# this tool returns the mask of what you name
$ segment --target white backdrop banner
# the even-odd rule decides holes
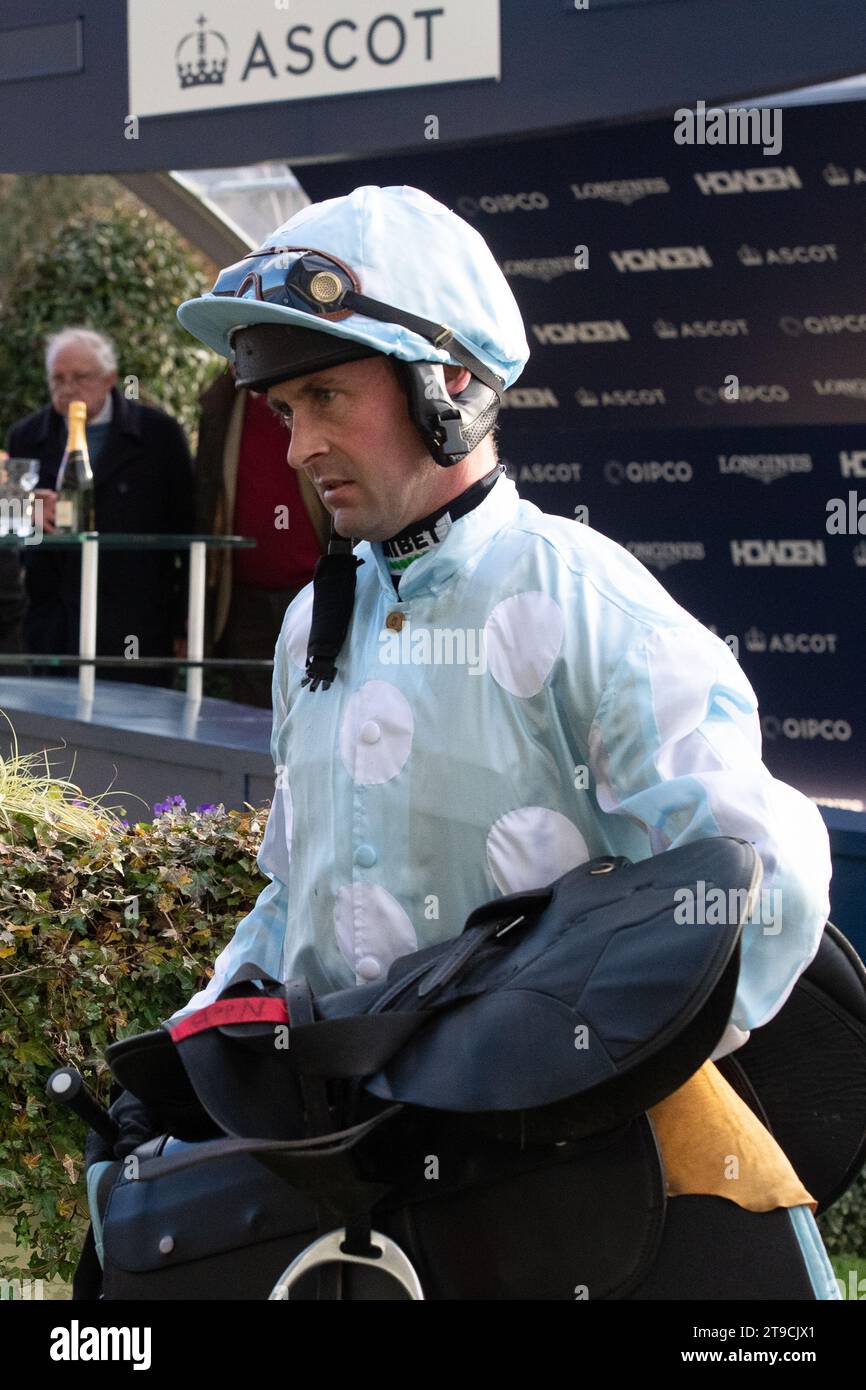
[[[420,0],[255,0],[241,5],[237,0],[209,0],[203,9],[173,0],[128,0],[129,114],[145,116],[482,79],[500,80],[500,0],[442,0],[426,5]]]

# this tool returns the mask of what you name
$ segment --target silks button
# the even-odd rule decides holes
[[[360,737],[363,742],[367,744],[373,744],[379,741],[381,737],[381,729],[378,723],[372,719],[364,723],[360,730]]]
[[[365,868],[369,868],[377,862],[378,856],[374,847],[368,844],[361,844],[356,850],[354,854],[354,861],[356,865]]]
[[[375,957],[367,956],[359,960],[356,969],[358,974],[362,979],[371,981],[376,979],[382,974],[382,967],[379,961]]]
[[[407,616],[404,612],[398,610],[394,610],[387,615],[385,625],[388,629],[396,632],[400,632],[406,620]]]

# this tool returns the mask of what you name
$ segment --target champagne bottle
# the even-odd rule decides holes
[[[86,405],[84,401],[71,401],[68,408],[68,435],[55,486],[57,497],[55,517],[56,532],[75,533],[95,530],[94,479],[90,463],[85,429]]]

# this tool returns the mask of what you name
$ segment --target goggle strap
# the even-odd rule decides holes
[[[344,295],[341,304],[379,321],[394,322],[427,339],[434,345],[447,351],[487,386],[495,392],[498,398],[502,398],[504,383],[481,362],[453,333],[448,327],[375,300],[351,290]]]

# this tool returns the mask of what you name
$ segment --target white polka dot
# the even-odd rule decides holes
[[[543,887],[591,857],[584,837],[575,825],[563,814],[545,807],[528,806],[507,813],[495,822],[487,836],[487,858],[491,873],[499,889],[505,894]]]
[[[367,983],[372,977],[372,962],[376,962],[380,968],[379,978],[383,978],[394,959],[418,949],[417,937],[411,921],[402,906],[386,889],[377,884],[357,883],[341,887],[337,892],[334,910],[335,934],[340,951],[355,973],[358,983]]]
[[[265,828],[259,856],[260,867],[267,873],[280,879],[284,882],[288,881],[291,858],[291,847],[293,824],[293,803],[290,788],[286,785],[276,788]]]
[[[484,627],[488,667],[495,680],[511,694],[524,698],[532,697],[540,691],[562,646],[564,627],[562,609],[552,597],[539,591],[531,591],[504,599],[494,607]]]
[[[389,682],[371,679],[348,699],[340,731],[340,753],[346,771],[357,785],[376,785],[388,781],[401,771],[409,756],[414,730],[414,721],[410,705],[400,690]],[[380,735],[375,742],[367,741],[372,725],[379,729]]]
[[[286,622],[284,630],[284,641],[289,657],[296,667],[306,672],[307,651],[312,618],[313,596],[313,587],[311,583],[297,598],[291,606],[291,613]]]

